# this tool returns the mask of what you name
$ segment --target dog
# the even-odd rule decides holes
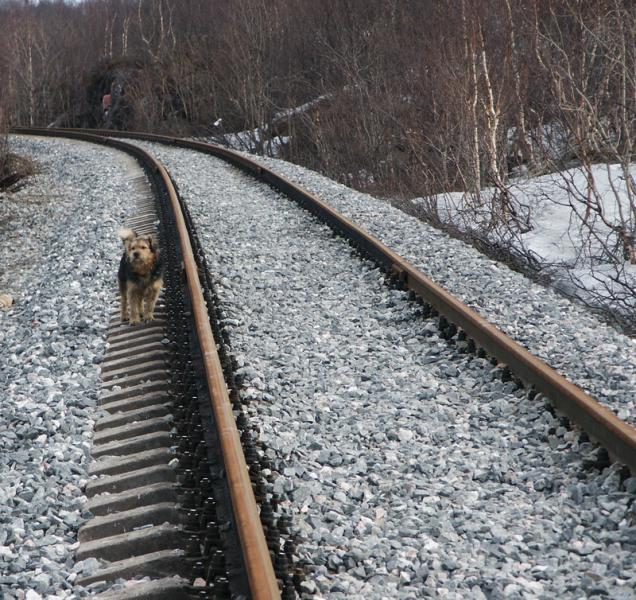
[[[121,258],[118,274],[118,278],[121,306],[121,322],[128,320],[128,312],[130,309],[130,325],[138,324],[142,320],[151,322],[154,318],[154,309],[163,284],[163,263],[156,239],[152,236],[139,236],[131,229],[121,229],[118,233],[124,245],[124,252]]]

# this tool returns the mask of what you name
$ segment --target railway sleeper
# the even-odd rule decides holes
[[[186,549],[193,544],[192,533],[180,526],[169,523],[163,523],[159,525],[153,525],[124,533],[98,538],[80,543],[77,553],[77,560],[84,560],[90,558],[112,562],[163,550],[168,550],[178,548]],[[198,555],[198,549],[193,553]]]
[[[147,485],[154,483],[168,482],[177,483],[177,475],[176,470],[164,464],[162,465],[144,466],[135,470],[109,475],[104,475],[97,479],[89,481],[86,487],[86,491],[87,495],[97,495],[103,493],[117,493],[138,488]]]
[[[155,361],[163,361],[167,364],[170,359],[170,355],[168,351],[162,348],[156,348],[144,354],[136,354],[132,356],[128,356],[114,359],[105,359],[101,367],[102,371],[107,373],[116,370],[133,366],[138,366],[143,367],[143,369],[147,368],[148,363]]]
[[[160,328],[155,329],[151,329],[142,335],[135,336],[131,333],[129,336],[123,335],[121,337],[112,339],[108,344],[109,351],[115,352],[130,346],[131,342],[136,342],[136,340],[143,340],[144,343],[148,344],[161,342],[164,338],[164,331]]]
[[[119,456],[128,455],[137,452],[171,446],[172,438],[169,431],[162,430],[136,436],[123,440],[117,440],[102,444],[93,448],[92,453],[93,458],[98,458],[104,456]]]
[[[93,441],[95,445],[100,445],[109,443],[115,441],[126,441],[139,436],[159,432],[169,432],[171,428],[172,416],[168,415],[139,420],[137,417],[139,411],[131,411],[123,414],[129,416],[129,422],[125,424],[101,429],[95,433]]]
[[[93,462],[89,470],[90,474],[98,476],[119,474],[170,462],[175,456],[173,451],[168,448],[159,448],[138,453],[132,456],[117,457],[113,456],[107,456]]]
[[[124,325],[120,328],[116,329],[111,328],[109,336],[109,348],[111,344],[115,345],[130,342],[135,342],[140,339],[145,339],[159,335],[163,335],[164,331],[164,324],[155,320],[147,323],[142,323],[132,328]]]
[[[167,314],[164,308],[158,305],[155,309],[154,314],[154,319],[151,321],[142,321],[134,326],[137,327],[141,326],[146,328],[141,331],[157,331],[152,325],[157,321],[164,320]],[[111,315],[109,322],[109,326],[116,328],[112,333],[128,333],[124,330],[131,325],[127,322],[121,322],[119,310],[116,314]]]
[[[107,390],[113,387],[126,387],[135,385],[150,381],[168,381],[168,376],[165,372],[165,369],[158,368],[153,370],[152,366],[149,371],[132,375],[128,374],[121,374],[115,378],[110,378],[109,380],[102,382],[102,389]]]
[[[191,600],[196,597],[186,587],[188,580],[178,576],[164,578],[142,583],[132,588],[124,590],[103,593],[95,596],[96,600]]]
[[[181,549],[175,549],[155,552],[120,561],[114,561],[107,566],[97,571],[91,575],[77,580],[80,585],[86,586],[99,581],[113,581],[121,578],[128,579],[141,576],[156,579],[178,576],[185,578],[180,583],[180,590],[187,582],[186,578],[193,568],[193,559],[188,558],[185,551]],[[105,597],[107,594],[102,594],[97,597]]]
[[[176,503],[178,498],[177,486],[170,482],[161,482],[135,488],[124,492],[114,494],[106,493],[95,496],[88,501],[87,509],[94,515],[99,516],[109,514],[119,511],[129,510],[141,506],[147,506],[163,502],[172,502]]]
[[[102,372],[102,386],[104,387],[110,385],[113,381],[113,385],[117,385],[117,381],[124,377],[143,376],[161,370],[165,371],[169,363],[166,359],[154,360],[156,361],[151,360],[128,368],[124,367],[119,369],[113,369],[106,373]]]
[[[127,343],[128,344],[121,343],[115,346],[109,347],[108,358],[109,362],[118,360],[123,358],[134,357],[145,357],[147,353],[152,354],[164,350],[160,341],[158,343],[155,336],[152,337],[155,339],[141,338],[142,342],[138,342],[133,344]]]
[[[153,320],[143,320],[139,323],[135,324],[135,327],[141,325],[147,325],[147,330],[152,331],[152,324],[156,321],[160,321],[165,319],[167,315],[166,310],[161,306],[157,306],[154,311],[154,316]],[[118,331],[123,331],[123,329],[130,326],[129,321],[121,322],[119,309],[117,313],[112,315],[109,320],[109,326],[118,327]]]
[[[95,431],[99,432],[103,430],[107,430],[133,422],[143,421],[159,417],[164,417],[171,414],[173,407],[172,403],[159,403],[127,411],[122,411],[111,413],[99,419],[95,424]]]
[[[187,525],[187,512],[179,512],[177,504],[170,502],[164,502],[145,507],[141,507],[106,515],[95,517],[80,530],[79,537],[80,543],[103,539],[117,535],[123,534],[151,526],[157,526],[167,523],[175,525]]]
[[[135,385],[123,386],[120,384],[114,386],[110,389],[102,391],[101,396],[102,404],[107,404],[111,402],[150,393],[167,391],[171,389],[172,385],[170,381],[166,379],[158,380],[144,381]]]
[[[121,400],[116,399],[102,404],[102,408],[112,414],[120,412],[126,412],[138,410],[147,407],[172,402],[172,396],[169,392],[163,391],[146,393],[134,397]]]

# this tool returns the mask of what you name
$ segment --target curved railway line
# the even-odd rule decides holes
[[[97,423],[94,444],[95,476],[87,491],[95,518],[80,531],[79,558],[93,556],[110,561],[113,565],[83,582],[150,575],[158,580],[132,592],[117,592],[107,597],[192,598],[243,596],[257,598],[296,597],[303,574],[292,562],[294,542],[288,535],[286,518],[273,519],[271,506],[278,501],[265,493],[259,468],[268,468],[256,451],[233,378],[236,365],[223,351],[223,334],[205,257],[188,213],[163,165],[139,147],[109,137],[113,132],[62,130],[18,129],[16,133],[67,137],[110,145],[137,157],[151,180],[158,200],[149,197],[128,226],[150,232],[159,218],[159,235],[171,265],[157,322],[133,329],[121,326],[115,317],[109,332],[109,351],[102,366],[103,380],[102,407],[111,414]],[[208,144],[154,135],[117,132],[116,136],[146,140],[217,156],[274,188],[314,214],[389,274],[393,285],[410,292],[425,317],[436,317],[441,336],[482,357],[489,356],[503,379],[516,381],[549,398],[558,410],[607,450],[609,456],[636,474],[636,429],[462,303],[369,233],[296,184],[236,152]],[[178,469],[173,465],[173,447],[178,446]],[[147,506],[142,509],[136,500],[147,495]]]
[[[145,577],[158,578],[131,591],[107,593],[108,598],[200,598],[247,597],[269,599],[292,592],[284,556],[269,505],[257,507],[253,489],[259,490],[258,465],[253,455],[249,469],[242,449],[249,447],[249,435],[237,396],[231,400],[212,330],[213,317],[210,290],[199,280],[199,272],[205,273],[201,255],[196,260],[185,215],[166,169],[146,152],[129,144],[108,140],[108,144],[137,158],[155,188],[126,225],[140,233],[154,233],[157,220],[162,249],[168,266],[163,304],[158,306],[156,321],[132,328],[119,323],[118,313],[114,312],[108,335],[109,347],[102,366],[103,389],[99,404],[108,414],[95,423],[92,472],[97,478],[88,484],[89,508],[95,516],[79,533],[78,561],[92,557],[109,562],[109,566],[77,582],[86,586],[97,581]],[[264,538],[269,528],[270,542]],[[279,568],[274,573],[273,560]]]

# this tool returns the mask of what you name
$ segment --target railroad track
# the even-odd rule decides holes
[[[125,224],[140,233],[158,233],[166,262],[165,289],[153,322],[133,327],[119,322],[118,310],[114,310],[108,333],[108,350],[103,361],[100,406],[107,414],[96,422],[91,473],[97,477],[87,485],[88,507],[95,517],[80,530],[77,560],[97,559],[108,565],[77,581],[82,587],[105,580],[151,578],[146,584],[103,594],[103,598],[212,598],[247,597],[265,599],[296,596],[286,556],[292,551],[291,541],[281,547],[280,521],[274,516],[270,502],[260,493],[258,507],[255,496],[261,489],[259,461],[250,438],[251,433],[236,392],[228,388],[211,326],[215,323],[213,292],[198,273],[205,275],[204,257],[196,255],[196,239],[165,168],[143,150],[118,141],[107,143],[135,157],[145,169],[154,189],[149,193],[145,177],[137,183],[142,197],[134,216]],[[227,357],[222,355],[229,378],[231,373]]]
[[[600,443],[614,459],[628,466],[632,472],[636,472],[636,433],[634,428],[621,420],[578,387],[570,383],[543,362],[537,359],[478,315],[424,276],[405,260],[319,200],[278,175],[237,153],[200,143],[131,133],[129,137],[136,137],[213,154],[228,161],[284,193],[328,223],[333,229],[350,240],[365,254],[370,257],[390,273],[396,286],[410,290],[414,298],[422,303],[424,316],[436,316],[442,336],[448,340],[459,340],[466,349],[481,355],[488,354],[499,367],[503,379],[514,378],[546,396],[565,414],[591,437]],[[50,131],[49,135],[66,135],[95,141],[91,134],[74,131],[70,132]],[[196,279],[205,257],[199,255],[199,264],[188,273],[188,283]],[[223,393],[224,384],[219,380],[207,383],[214,395]],[[196,573],[201,574],[202,565],[200,561],[192,561]],[[25,133],[46,133],[40,130],[20,130]],[[184,559],[193,550],[184,548]],[[216,575],[223,581],[230,574]],[[251,587],[252,594],[261,585]],[[120,333],[114,328],[113,337]],[[231,406],[227,398],[224,406]],[[172,202],[179,203],[175,195]],[[247,473],[246,467],[238,470]],[[161,171],[158,166],[150,168]],[[183,237],[192,237],[184,232]]]
[[[632,473],[636,473],[636,429],[622,420],[579,387],[573,384],[494,326],[472,309],[454,297],[381,242],[316,197],[290,181],[239,153],[214,145],[165,136],[132,132],[116,132],[117,137],[144,140],[197,151],[219,157],[271,186],[316,215],[392,275],[396,283],[412,292],[417,299],[425,304],[428,314],[439,314],[441,328],[448,339],[457,336],[468,341],[471,351],[487,354],[495,359],[507,377],[509,373],[551,400],[557,408],[608,451],[611,457],[629,467]],[[83,136],[90,135],[113,136],[112,131],[46,130],[51,135]],[[43,130],[32,130],[35,134]],[[26,134],[31,130],[22,129]]]

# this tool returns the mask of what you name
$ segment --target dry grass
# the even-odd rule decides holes
[[[7,151],[3,155],[0,147],[0,191],[5,189],[14,188],[24,178],[36,172],[36,166],[33,160],[27,157],[23,157]]]
[[[37,171],[35,162],[30,158],[20,156],[10,151],[9,139],[8,135],[9,127],[5,112],[0,104],[0,191],[15,187],[22,180],[26,177],[33,174]]]

